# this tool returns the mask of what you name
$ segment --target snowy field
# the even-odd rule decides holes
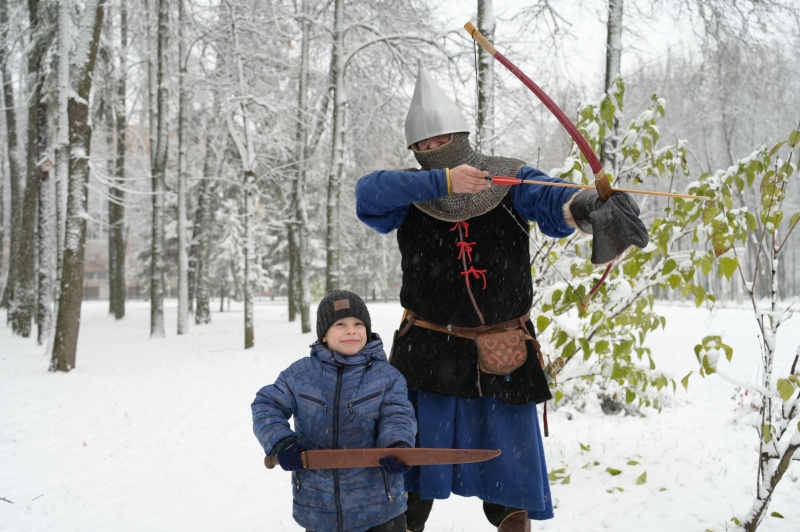
[[[118,323],[108,316],[106,301],[84,304],[77,368],[68,374],[47,372],[49,357],[34,341],[14,337],[7,328],[0,328],[0,531],[114,531],[299,531],[292,519],[290,475],[282,470],[267,471],[262,465],[263,453],[251,430],[250,405],[256,391],[297,358],[307,355],[314,334],[300,335],[298,323],[288,323],[285,302],[258,302],[256,309],[256,348],[243,351],[242,309],[213,314],[213,325],[193,328],[184,337],[174,335],[176,308],[168,302],[167,339],[149,340],[149,307],[144,303],[130,303],[126,319]],[[740,421],[751,412],[732,385],[716,376],[708,379],[692,378],[688,394],[680,388],[662,413],[645,412],[645,416],[604,416],[594,404],[581,413],[565,408],[549,412],[550,437],[545,440],[549,470],[563,469],[570,482],[553,484],[556,518],[533,526],[536,531],[716,531],[729,529],[731,517],[745,513],[752,503],[756,479],[756,433]],[[760,353],[751,309],[726,307],[711,314],[688,306],[665,305],[658,308],[668,321],[667,330],[653,335],[649,342],[660,368],[679,379],[697,366],[692,348],[705,334],[721,334],[735,349],[733,363],[721,362],[719,367],[733,379],[756,382]],[[455,497],[435,503],[427,531],[494,531],[484,518],[479,500]],[[800,465],[796,461],[776,492],[768,512],[780,512],[785,518],[766,517],[760,531],[800,531]],[[800,339],[800,319],[795,318],[780,329],[777,373],[787,375]],[[399,303],[369,303],[375,330],[388,340],[400,317]],[[608,467],[622,472],[611,476]]]

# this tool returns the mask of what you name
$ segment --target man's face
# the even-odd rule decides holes
[[[452,134],[444,134],[422,140],[417,143],[417,151],[425,151],[434,149],[450,141]]]

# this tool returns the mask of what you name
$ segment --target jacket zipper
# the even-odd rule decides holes
[[[344,367],[340,365],[337,370],[337,379],[335,395],[333,429],[333,442],[332,449],[338,449],[339,420],[340,398]],[[337,518],[337,529],[343,531],[343,512],[340,499],[339,472],[338,468],[333,470],[334,490],[334,494],[336,506]]]
[[[298,395],[300,397],[307,400],[315,403],[321,405],[324,409],[327,414],[328,405],[323,401],[319,399],[309,396],[305,394],[302,393]]]
[[[353,408],[358,405],[365,402],[380,396],[382,392],[378,391],[370,395],[351,402],[347,405],[349,410],[352,415],[353,413]]]

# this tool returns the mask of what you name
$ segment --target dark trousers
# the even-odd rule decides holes
[[[417,492],[408,492],[408,507],[406,513],[407,529],[411,532],[423,532],[433,504],[433,500],[422,500]],[[510,514],[520,511],[518,508],[514,508],[483,501],[483,510],[489,522],[496,527]]]
[[[382,524],[380,524],[370,528],[367,532],[406,532],[406,517],[404,513],[395,518]],[[307,529],[306,532],[314,532]]]

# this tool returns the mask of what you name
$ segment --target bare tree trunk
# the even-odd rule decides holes
[[[69,30],[70,18],[70,5],[66,2],[58,2],[58,86],[56,120],[57,126],[55,146],[55,179],[56,253],[56,288],[60,287],[62,276],[65,234],[65,222],[66,198],[64,193],[69,177],[69,120],[68,111],[70,58],[69,53],[71,42]]]
[[[56,264],[54,253],[55,235],[53,230],[52,209],[52,193],[50,185],[50,170],[53,166],[51,161],[46,158],[48,138],[47,117],[43,103],[38,119],[40,123],[37,129],[40,159],[39,172],[40,180],[37,187],[38,193],[38,231],[37,240],[38,262],[37,274],[38,280],[37,315],[37,344],[44,345],[52,332],[53,312],[53,287],[54,271]]]
[[[615,81],[621,74],[622,37],[623,25],[623,14],[624,0],[608,0],[607,38],[606,65],[604,88],[605,93],[610,96],[614,88]],[[613,123],[613,131],[608,131],[602,146],[600,155],[601,161],[606,170],[614,176],[618,178],[618,134],[619,128],[618,119],[614,116]]]
[[[127,63],[127,2],[120,2],[120,20],[119,67],[116,89],[116,97],[114,109],[116,138],[115,161],[115,176],[109,191],[109,281],[110,295],[109,310],[117,320],[122,319],[126,311],[126,249],[127,245],[125,231],[125,191],[123,185],[125,178],[125,155],[127,124],[126,97],[127,81],[126,77]]]
[[[186,37],[186,29],[185,0],[179,0],[179,19],[178,23],[179,47],[178,59],[180,63],[179,70],[179,112],[178,187],[177,194],[178,210],[177,214],[178,238],[178,307],[177,334],[185,334],[188,330],[189,299],[188,288],[188,273],[189,265],[188,261],[187,222],[187,187],[188,175],[187,151],[189,142],[188,135],[188,117],[189,109],[188,102],[190,97],[187,87],[187,67],[188,59]]]
[[[47,140],[46,125],[47,110],[42,98],[43,94],[44,74],[42,64],[47,46],[47,23],[45,10],[40,8],[39,0],[31,0],[28,4],[32,40],[28,55],[28,85],[30,92],[30,103],[28,107],[26,184],[21,219],[22,225],[20,235],[25,245],[20,245],[17,251],[19,258],[18,268],[12,286],[13,299],[8,313],[12,331],[16,334],[27,338],[31,333],[33,320],[37,305],[36,300],[36,246],[29,244],[35,242],[39,191],[39,185],[43,178],[38,164],[44,152],[40,144],[40,139]]]
[[[494,154],[495,137],[494,124],[494,58],[487,52],[479,47],[477,64],[478,82],[476,140],[478,150],[488,154]],[[493,13],[493,0],[478,0],[477,23],[477,28],[490,42],[494,42],[494,34],[496,25]]]
[[[334,36],[331,66],[333,89],[333,123],[331,161],[327,187],[326,238],[326,292],[339,288],[340,280],[340,236],[339,217],[340,201],[340,186],[344,171],[344,152],[347,99],[345,90],[344,55],[344,33],[343,28],[345,21],[344,0],[334,0]]]
[[[18,252],[18,247],[21,240],[20,231],[22,227],[22,196],[24,192],[24,182],[20,167],[17,141],[18,137],[16,120],[15,101],[13,90],[13,82],[8,63],[7,46],[0,46],[0,73],[2,81],[3,100],[7,133],[6,137],[9,168],[10,217],[9,232],[10,248],[8,269],[2,297],[0,301],[0,307],[8,308],[13,297],[12,286],[15,282],[20,256]],[[8,0],[0,0],[0,42],[8,42],[8,30],[9,26],[8,11]]]
[[[308,75],[310,22],[304,17],[301,50],[301,60],[298,93],[298,102],[296,144],[297,171],[292,193],[292,200],[295,206],[294,223],[290,225],[290,261],[293,266],[290,287],[295,289],[290,300],[290,317],[294,308],[299,308],[301,316],[301,332],[306,333],[311,331],[310,318],[310,294],[306,256],[307,252],[308,226],[308,217],[305,194],[306,160],[308,136],[307,128],[308,104],[307,92],[308,88]],[[305,0],[301,6],[305,14],[306,8]]]
[[[245,208],[244,217],[244,279],[243,283],[244,315],[244,348],[247,349],[254,347],[254,312],[253,305],[251,273],[252,264],[255,258],[254,251],[252,229],[254,209],[254,205],[253,197],[255,193],[255,176],[253,172],[249,170],[245,172],[244,199]]]
[[[156,145],[151,167],[152,213],[150,288],[151,307],[150,336],[159,338],[165,336],[164,317],[165,277],[165,177],[167,160],[168,142],[167,130],[168,112],[167,106],[168,100],[166,75],[167,65],[167,53],[169,29],[169,0],[158,0],[158,12],[157,83]]]
[[[196,300],[195,319],[196,324],[206,324],[211,322],[209,281],[208,277],[209,263],[209,240],[210,226],[213,215],[211,211],[212,179],[212,163],[215,151],[207,144],[203,173],[194,220],[193,246],[194,252],[190,254],[194,262],[194,267],[189,269],[193,274],[194,295]]]
[[[244,197],[244,275],[242,286],[244,305],[244,331],[245,349],[253,347],[254,341],[253,304],[252,295],[253,284],[251,278],[252,263],[255,259],[252,230],[254,209],[255,179],[254,167],[256,160],[252,128],[246,105],[241,101],[238,107],[241,114],[242,134],[238,133],[233,121],[233,113],[227,116],[228,129],[232,140],[236,146],[241,159],[244,181],[243,185]],[[235,59],[239,96],[245,95],[247,91],[245,80],[244,67],[240,51],[235,9],[229,4],[231,23],[231,32],[234,43]],[[234,283],[238,282],[234,275]]]
[[[82,36],[92,30],[86,49],[86,57],[78,56],[73,64],[75,84],[68,104],[70,140],[70,158],[68,199],[66,218],[66,234],[63,263],[63,270],[50,370],[67,372],[75,367],[77,343],[80,326],[86,229],[86,216],[88,201],[89,158],[92,132],[88,105],[92,82],[92,75],[99,45],[104,13],[104,1],[86,2],[84,9],[89,13],[95,13],[94,17],[84,17],[88,27],[78,34]]]

